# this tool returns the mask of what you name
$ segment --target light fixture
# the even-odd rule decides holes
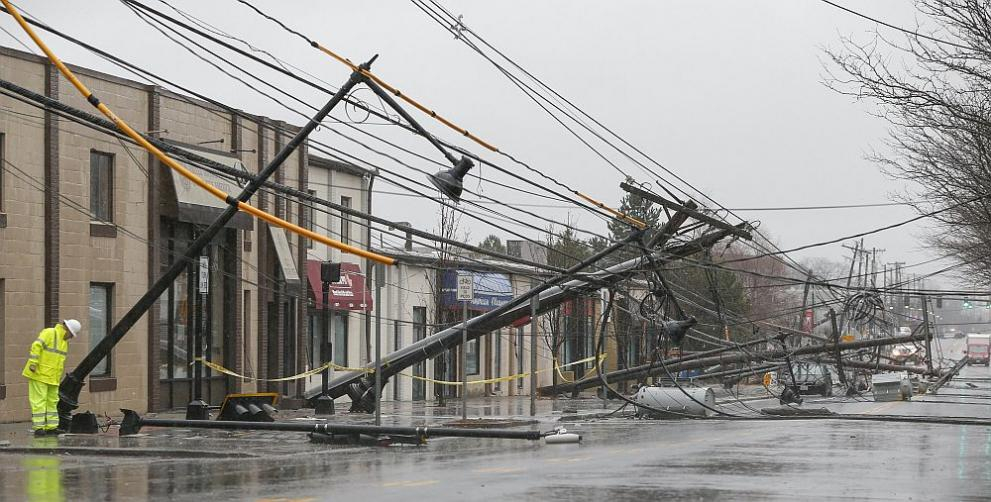
[[[459,202],[463,189],[463,180],[468,171],[474,166],[473,162],[466,157],[462,157],[455,166],[449,169],[440,171],[438,173],[428,176],[433,185],[445,195],[456,202]]]

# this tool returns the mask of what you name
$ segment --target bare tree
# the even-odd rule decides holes
[[[439,241],[437,245],[438,249],[437,256],[432,273],[428,271],[426,276],[430,289],[433,306],[430,324],[433,328],[433,332],[437,332],[454,323],[454,319],[451,313],[445,309],[443,285],[445,273],[456,269],[456,264],[461,261],[463,250],[443,241]],[[462,240],[467,243],[467,235],[459,235],[459,229],[461,221],[461,213],[443,204],[439,210],[438,228],[434,232],[448,240]],[[443,380],[450,378],[450,373],[453,368],[453,352],[448,351],[432,359],[434,363],[434,379]],[[448,397],[448,389],[442,386],[435,386],[434,395],[442,404],[445,397]]]
[[[987,0],[920,0],[917,5],[920,13],[937,27],[927,29],[921,26],[898,42],[878,36],[867,44],[844,38],[841,49],[827,51],[831,62],[827,84],[838,92],[858,98],[874,100],[879,106],[879,114],[893,124],[888,142],[895,154],[871,156],[894,178],[915,182],[918,191],[907,199],[921,213],[933,213],[941,226],[928,237],[932,245],[955,256],[960,265],[961,277],[974,284],[991,285],[991,256],[986,251],[991,244],[991,127],[991,3]],[[895,61],[888,53],[903,57],[903,61]]]

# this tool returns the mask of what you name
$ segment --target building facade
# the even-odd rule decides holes
[[[520,376],[531,372],[531,341],[536,335],[537,387],[584,376],[594,366],[593,362],[570,364],[594,355],[593,338],[602,304],[596,295],[567,303],[538,317],[536,334],[532,333],[529,315],[468,343],[464,368],[460,363],[460,349],[456,348],[402,371],[398,376],[391,378],[383,390],[383,399],[422,401],[461,397],[461,387],[444,382],[460,382],[466,371],[468,379],[468,397],[529,395],[529,379]],[[536,277],[533,269],[480,257],[440,259],[438,251],[408,246],[404,248],[384,248],[381,252],[399,258],[399,265],[386,268],[382,293],[382,338],[384,354],[416,342],[447,328],[455,327],[463,321],[463,304],[456,299],[456,281],[459,273],[472,275],[475,299],[468,303],[468,318],[475,317],[503,305],[531,288]],[[565,368],[555,371],[555,363]]]
[[[30,101],[8,94],[0,96],[0,387],[0,422],[28,419],[26,380],[20,375],[29,346],[41,329],[65,318],[77,318],[85,325],[82,335],[71,343],[66,368],[74,368],[210,221],[223,209],[223,202],[210,200],[139,147],[32,105]],[[300,327],[306,324],[305,278],[290,265],[306,260],[305,241],[239,214],[171,286],[85,381],[79,409],[112,414],[120,408],[160,410],[185,406],[191,400],[194,342],[200,340],[206,358],[239,373],[261,378],[283,375],[300,367],[299,349],[305,341]],[[100,99],[136,129],[235,169],[257,173],[297,130],[287,124],[194,100],[162,89],[83,68],[72,67]],[[6,48],[0,50],[0,78],[78,109],[90,111],[90,105],[41,57]],[[206,369],[201,397],[217,405],[227,392],[279,387],[218,374]],[[261,190],[250,202],[292,222],[300,222],[305,207],[271,190]],[[295,151],[272,179],[297,190],[306,188],[307,148]],[[186,165],[225,191],[237,194],[243,181]]]
[[[120,407],[151,412],[184,407],[195,397],[194,374],[198,367],[203,375],[199,398],[218,405],[229,392],[272,391],[292,400],[310,394],[320,386],[320,375],[284,382],[269,380],[303,372],[329,360],[347,368],[366,365],[374,355],[375,333],[380,331],[385,355],[463,320],[453,292],[458,269],[475,273],[480,298],[469,306],[469,316],[480,315],[530,288],[532,269],[474,258],[438,266],[437,255],[410,247],[381,250],[400,259],[400,265],[386,268],[381,292],[369,277],[370,263],[239,214],[209,243],[85,380],[79,410],[114,414]],[[28,420],[27,381],[20,375],[30,345],[40,330],[63,319],[76,318],[84,324],[83,334],[71,343],[66,368],[71,371],[227,206],[159,163],[153,155],[122,139],[39,107],[36,101],[6,90],[0,93],[0,422]],[[224,167],[227,174],[204,168],[181,156],[172,155],[192,171],[230,194],[238,194],[246,179],[229,173],[258,173],[299,129],[278,121],[207,103],[156,87],[87,69],[72,67],[96,95],[136,130]],[[321,200],[369,214],[373,211],[371,194],[376,172],[314,155],[306,144],[292,153],[270,180],[313,198],[305,202],[266,186],[249,201],[264,211],[360,248],[369,248],[372,236],[367,220],[330,208]],[[496,380],[530,371],[530,324],[522,320],[470,343],[465,369],[453,351],[411,367],[388,383],[384,399],[429,400],[460,396],[459,388],[442,382],[459,381],[465,371],[471,381],[492,381],[469,386],[469,395],[516,395],[530,392],[524,379]],[[582,368],[553,371],[554,360],[564,364],[588,355],[590,326],[600,309],[593,300],[560,308],[561,324],[548,321],[555,315],[542,316],[538,334],[538,385],[582,375]],[[0,47],[0,79],[87,112],[91,106],[40,56]],[[324,289],[320,267],[324,261],[341,264],[341,278]],[[216,372],[195,362],[198,345],[205,359],[243,377]],[[381,295],[381,320],[374,318],[375,296]]]

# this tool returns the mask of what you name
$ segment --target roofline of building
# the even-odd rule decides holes
[[[190,102],[198,106],[215,112],[227,114],[232,112],[201,99],[174,91],[155,84],[148,84],[66,62],[66,66],[79,76],[90,77],[143,90],[147,92],[156,92],[161,96]],[[0,45],[0,55],[6,56],[40,64],[46,66],[50,64],[48,58],[10,47]],[[254,114],[232,107],[237,113],[242,114],[253,121],[268,124],[277,124],[283,128],[292,131],[297,131],[302,128],[280,120]]]
[[[484,257],[477,257],[467,260],[456,256],[449,259],[450,269],[461,269],[477,271],[522,274],[530,276],[549,276],[546,270],[540,270],[510,262],[495,260]],[[427,256],[422,253],[410,252],[404,249],[391,247],[382,249],[373,247],[373,252],[396,258],[400,264],[428,265],[436,266],[438,262],[437,256]]]
[[[339,171],[360,176],[366,176],[375,177],[379,174],[377,169],[367,169],[353,164],[316,155],[309,153],[309,164],[314,167],[323,168],[335,171]]]

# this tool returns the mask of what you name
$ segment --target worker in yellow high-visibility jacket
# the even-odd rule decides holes
[[[30,348],[30,354],[22,373],[28,380],[29,399],[32,413],[32,425],[36,436],[60,433],[57,428],[59,421],[57,406],[59,398],[59,383],[63,375],[65,359],[68,353],[68,341],[78,335],[81,330],[81,323],[74,319],[64,320],[53,327],[42,330]]]

